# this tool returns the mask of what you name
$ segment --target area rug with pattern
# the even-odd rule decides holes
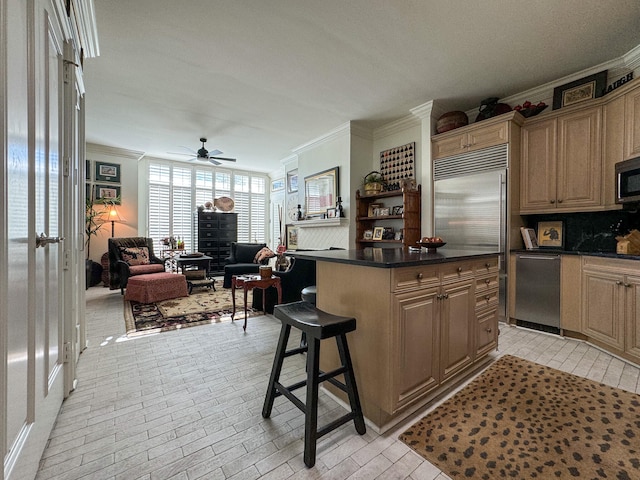
[[[640,396],[506,354],[462,389],[404,432],[399,439],[452,478],[491,480],[497,478],[520,479],[640,479]]]
[[[215,292],[209,289],[197,291],[186,297],[172,299],[150,304],[146,304],[124,300],[124,316],[127,336],[143,335],[188,327],[226,322],[231,321],[232,307],[231,289],[218,288]],[[233,321],[244,323],[244,298],[242,288],[236,291],[236,313]],[[247,317],[259,315],[261,312],[252,309],[252,292],[249,290],[247,300],[248,310]]]

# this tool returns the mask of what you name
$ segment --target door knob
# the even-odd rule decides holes
[[[49,244],[54,243],[59,243],[65,239],[62,237],[50,237],[45,234],[46,233],[41,233],[40,236],[36,236],[36,248],[40,247],[44,247]]]

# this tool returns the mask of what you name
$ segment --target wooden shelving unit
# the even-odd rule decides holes
[[[415,246],[421,235],[421,184],[414,190],[400,190],[385,192],[373,195],[361,195],[359,189],[356,193],[356,247],[361,248],[378,244],[395,244],[405,246]],[[377,226],[388,226],[402,232],[402,240],[364,240],[364,231],[373,230]],[[369,216],[369,205],[380,203],[382,207],[391,209],[395,206],[403,206],[403,214],[397,215]]]

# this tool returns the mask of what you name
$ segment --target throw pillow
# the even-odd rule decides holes
[[[237,263],[254,263],[254,259],[257,252],[267,245],[263,244],[240,244],[240,243],[236,245],[235,255],[235,259]]]
[[[149,250],[148,247],[122,247],[120,248],[122,260],[128,264],[132,266],[143,265],[150,264]]]
[[[271,258],[275,256],[275,254],[272,250],[267,247],[263,247],[262,249],[257,252],[254,258],[254,263],[261,263],[266,259]]]

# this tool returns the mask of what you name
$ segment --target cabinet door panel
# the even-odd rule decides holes
[[[466,133],[452,136],[447,138],[435,140],[432,145],[433,159],[446,157],[462,153],[466,150],[466,146],[468,142],[468,137]]]
[[[397,348],[396,367],[392,370],[397,373],[394,377],[395,403],[396,408],[425,394],[438,385],[439,321],[439,308],[437,296],[438,288],[433,288],[410,293],[395,295],[396,313],[398,319],[395,344]]]
[[[445,296],[441,301],[442,305],[442,313],[441,360],[443,377],[442,382],[470,364],[474,357],[474,349],[475,295],[473,295],[473,286],[475,279],[444,287],[442,291]]]
[[[468,141],[469,145],[468,150],[472,151],[492,146],[503,144],[508,142],[508,133],[509,131],[507,122],[503,122],[498,124],[484,127],[469,131],[468,136]]]
[[[568,208],[600,205],[601,193],[602,166],[601,155],[601,107],[596,107],[564,116],[558,117],[558,125],[559,133],[558,144],[557,197],[556,202],[557,208]]]
[[[627,339],[626,351],[630,354],[636,357],[636,362],[640,363],[640,277],[636,276],[627,276],[625,286],[625,295],[626,299],[625,304],[626,309]]]
[[[637,88],[626,94],[625,119],[626,138],[625,153],[625,158],[632,158],[640,155],[640,88]]]
[[[623,335],[624,327],[624,303],[623,276],[601,271],[583,270],[583,332],[593,338],[620,350],[624,350],[624,339]]]
[[[525,126],[522,130],[521,175],[521,211],[534,211],[554,208],[556,195],[556,121],[554,119]]]

